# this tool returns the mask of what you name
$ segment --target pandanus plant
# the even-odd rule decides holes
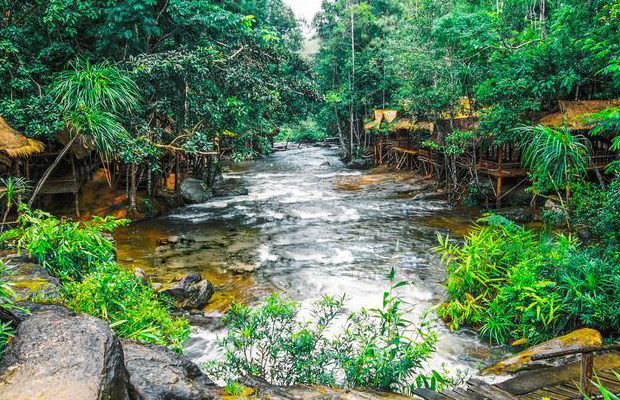
[[[133,80],[116,66],[107,62],[92,64],[87,61],[77,61],[72,64],[72,68],[57,75],[51,93],[62,108],[65,125],[71,136],[70,140],[49,167],[37,184],[28,203],[31,207],[40,191],[51,174],[61,160],[75,143],[79,139],[92,143],[100,155],[107,155],[111,153],[115,143],[129,135],[119,120],[119,115],[136,109],[140,101],[139,89]]]
[[[541,175],[549,178],[557,193],[562,206],[566,210],[564,202],[560,193],[560,188],[564,188],[566,193],[566,200],[570,198],[570,184],[575,176],[584,176],[587,172],[586,166],[590,163],[591,145],[587,138],[582,135],[573,135],[566,124],[556,129],[550,128],[542,125],[517,128],[518,131],[524,133],[521,140],[522,160],[523,166]]]

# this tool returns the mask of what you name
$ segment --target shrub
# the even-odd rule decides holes
[[[61,298],[70,309],[77,313],[83,313],[107,320],[118,335],[126,338],[169,346],[181,351],[183,342],[188,336],[189,329],[187,321],[182,318],[173,318],[167,308],[159,300],[151,287],[141,284],[130,272],[120,269],[114,262],[115,254],[114,243],[103,235],[112,232],[118,227],[125,224],[129,221],[95,217],[91,221],[81,223],[58,219],[44,212],[22,206],[18,228],[5,233],[1,238],[14,240],[18,251],[24,249],[39,262],[54,276],[58,277],[62,283]]]
[[[87,276],[80,282],[73,281],[64,283],[61,293],[66,305],[73,311],[77,313],[85,313],[109,321],[111,326],[119,336],[135,340],[164,345],[180,351],[183,343],[187,339],[189,332],[188,322],[182,318],[172,318],[169,312],[157,298],[156,294],[150,286],[146,286],[141,283],[128,271],[122,270],[113,264],[102,268]]]
[[[12,310],[17,308],[14,306],[15,294],[12,283],[9,280],[11,273],[11,268],[0,259],[0,308],[7,310]],[[11,338],[13,333],[13,328],[9,322],[0,323],[0,358],[1,358],[6,345]]]
[[[574,224],[586,227],[598,242],[600,247],[608,251],[608,257],[617,257],[617,249],[620,244],[620,179],[616,178],[609,186],[607,190],[603,190],[590,184],[582,184],[575,188],[571,202],[571,218]]]
[[[63,281],[67,280],[80,279],[85,275],[96,270],[99,266],[112,262],[115,257],[114,244],[103,235],[113,232],[115,228],[127,224],[128,220],[116,220],[111,217],[94,217],[92,221],[86,222],[72,222],[58,219],[49,214],[39,210],[32,210],[21,204],[17,228],[7,232],[3,235],[4,239],[11,238],[16,240],[17,251],[27,250],[28,254],[44,266],[49,273]]]
[[[440,244],[435,250],[442,254],[442,260],[448,271],[447,287],[448,300],[438,307],[438,315],[444,319],[454,331],[464,326],[479,328],[481,335],[496,343],[503,343],[508,340],[525,338],[535,342],[543,340],[553,335],[559,306],[558,295],[554,290],[555,283],[543,278],[540,272],[546,265],[557,265],[575,246],[574,242],[567,238],[560,236],[551,240],[523,228],[500,216],[491,215],[479,220],[480,224],[466,237],[461,245],[453,244],[448,237],[439,239]]]
[[[428,324],[415,325],[404,317],[409,311],[395,289],[406,284],[401,281],[385,293],[382,308],[373,310],[363,310],[349,314],[343,331],[332,336],[327,334],[334,326],[338,316],[342,314],[345,298],[326,296],[314,303],[311,321],[299,322],[299,307],[295,302],[277,295],[268,296],[259,307],[252,309],[238,303],[233,305],[224,318],[228,332],[219,342],[224,356],[222,361],[211,361],[207,366],[209,373],[219,379],[228,381],[236,377],[249,374],[262,376],[272,383],[280,385],[305,384],[317,384],[350,387],[368,387],[405,392],[412,386],[435,386],[448,382],[438,373],[433,371],[429,377],[423,374],[423,364],[435,350],[436,337],[430,330]]]
[[[592,327],[607,335],[617,336],[620,332],[620,264],[606,256],[607,252],[594,248],[582,248],[570,237],[559,235],[550,236],[536,234],[499,217],[493,216],[482,220],[486,225],[477,227],[460,245],[455,245],[446,238],[440,238],[440,245],[436,250],[441,253],[448,272],[447,288],[448,300],[438,308],[438,314],[455,330],[465,325],[478,328],[481,335],[496,343],[503,343],[512,339],[525,339],[535,343],[580,327]]]

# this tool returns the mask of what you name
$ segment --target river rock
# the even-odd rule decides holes
[[[29,399],[46,400],[128,400],[128,377],[124,367],[123,352],[120,342],[107,323],[93,317],[82,315],[74,315],[67,312],[47,311],[32,315],[20,324],[0,363],[0,400],[25,400]]]
[[[212,190],[214,197],[228,197],[241,196],[248,195],[250,191],[246,188],[240,187],[219,187]]]
[[[421,398],[416,396],[411,397],[402,395],[375,390],[340,389],[324,386],[298,385],[286,387],[278,387],[270,384],[262,378],[256,377],[243,377],[238,381],[247,388],[244,398],[254,398],[262,400],[298,400],[302,399],[307,400],[416,400]]]
[[[58,296],[60,285],[59,280],[50,275],[47,270],[43,266],[32,259],[23,255],[12,254],[6,258],[12,269],[11,281],[16,285],[15,289],[17,297],[23,299],[36,297],[49,298],[53,298]]]
[[[413,202],[414,201],[427,200],[441,200],[446,198],[447,197],[447,193],[443,190],[437,190],[439,191],[435,191],[417,194],[412,197]]]
[[[356,158],[352,160],[347,164],[347,168],[351,169],[362,170],[368,169],[372,167],[373,166],[371,162],[361,158]]]
[[[143,285],[148,285],[148,276],[146,272],[142,269],[140,268],[136,268],[134,272],[134,275],[138,281],[139,280]]]
[[[554,201],[550,199],[549,199],[547,200],[546,200],[543,207],[545,211],[553,212],[559,214],[564,215],[564,211],[560,203]]]
[[[148,343],[142,343],[123,339],[122,344],[125,360],[125,365],[130,377],[130,392],[133,400],[202,400],[215,398],[211,392],[215,387],[212,381],[202,372],[198,366],[190,361],[186,356],[179,354],[168,348]]]
[[[576,356],[567,357],[555,359],[551,361],[544,361],[532,362],[531,359],[534,355],[553,352],[575,348],[597,346],[603,343],[601,334],[596,330],[588,328],[583,328],[540,344],[508,358],[494,365],[487,367],[481,371],[481,375],[493,374],[498,375],[502,375],[526,370],[553,366],[564,365],[575,361]]]
[[[198,179],[192,178],[187,178],[181,183],[180,187],[180,191],[183,199],[186,203],[195,204],[199,203],[203,203],[213,198],[213,193],[208,187],[206,183]]]
[[[174,283],[171,287],[160,292],[161,293],[170,297],[177,301],[178,305],[185,310],[200,309],[204,308],[209,302],[215,291],[214,287],[209,281],[205,280],[199,274],[191,273],[184,276],[178,282]]]
[[[153,260],[155,268],[187,271],[209,269],[227,272],[237,272],[242,273],[251,272],[261,267],[261,238],[255,235],[253,231],[232,229],[216,236],[188,236],[164,238],[158,240],[158,245],[155,249]]]
[[[508,208],[504,208],[494,211],[498,214],[501,215],[510,220],[514,222],[521,223],[528,223],[534,221],[534,216],[531,207],[510,207]]]

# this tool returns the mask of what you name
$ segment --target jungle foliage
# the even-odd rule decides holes
[[[617,0],[381,0],[366,1],[337,0],[324,3],[314,22],[321,44],[316,58],[317,72],[326,101],[319,114],[321,123],[345,140],[347,153],[363,152],[363,120],[373,109],[392,108],[406,115],[431,122],[460,112],[459,97],[467,97],[481,114],[479,138],[497,143],[520,138],[521,134],[513,129],[523,124],[529,124],[537,112],[557,109],[558,100],[608,99],[617,97],[620,87],[618,14],[619,4]],[[617,126],[617,111],[606,116],[607,124]]]
[[[448,300],[438,307],[438,315],[444,319],[453,330],[467,325],[478,328],[481,335],[493,343],[504,343],[523,339],[530,345],[582,327],[593,327],[608,337],[620,337],[620,292],[617,287],[620,282],[620,264],[614,250],[603,248],[597,244],[586,246],[570,235],[531,231],[500,216],[492,215],[482,219],[460,245],[452,242],[448,237],[440,238],[440,244],[437,248],[449,273],[447,284]]]
[[[119,336],[168,346],[180,351],[189,333],[189,327],[186,319],[172,317],[164,299],[160,299],[150,286],[143,284],[129,272],[121,269],[115,262],[115,246],[108,235],[129,221],[95,217],[92,221],[76,222],[58,219],[40,210],[31,210],[22,204],[17,228],[4,232],[0,238],[4,246],[9,246],[18,251],[23,251],[46,268],[50,275],[59,279],[61,286],[59,297],[45,300],[60,301],[76,313],[84,313],[109,321],[111,326]],[[8,303],[10,293],[8,284],[0,279],[0,301]]]
[[[280,0],[214,1],[206,0],[115,0],[105,1],[83,0],[0,0],[0,114],[16,129],[27,136],[52,142],[59,131],[66,129],[75,137],[83,134],[93,139],[104,160],[114,159],[131,166],[131,175],[162,173],[164,157],[171,154],[200,155],[220,150],[239,158],[252,156],[270,150],[270,140],[280,123],[293,121],[305,114],[318,97],[311,67],[296,52],[302,43],[299,24],[290,8]]]
[[[5,310],[9,311],[13,311],[17,308],[14,304],[15,298],[15,294],[11,280],[12,271],[10,266],[0,259],[0,307]],[[5,347],[13,334],[13,327],[9,321],[0,322],[0,358],[1,358]]]

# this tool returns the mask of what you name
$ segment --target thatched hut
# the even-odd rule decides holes
[[[33,155],[42,151],[44,146],[40,141],[27,138],[18,132],[9,125],[4,118],[0,117],[0,165],[0,173],[13,173],[18,174],[22,173],[19,169],[22,159],[26,159]]]
[[[573,132],[577,132],[588,133],[595,125],[589,115],[599,113],[606,109],[616,107],[620,107],[620,100],[585,100],[583,101],[559,101],[559,111],[547,114],[535,121],[535,123],[549,127],[557,128],[566,124],[569,129]]]
[[[4,118],[0,117],[0,151],[12,159],[19,158],[28,157],[43,150],[43,143],[36,140],[27,138],[15,130],[8,124]]]
[[[559,111],[544,115],[534,122],[537,125],[541,125],[552,128],[559,128],[565,125],[573,134],[578,134],[587,135],[592,147],[592,161],[597,168],[603,168],[617,157],[614,151],[610,151],[612,139],[609,135],[601,135],[593,136],[589,134],[596,124],[591,115],[599,113],[609,108],[620,107],[620,100],[584,100],[582,101],[559,101]]]

